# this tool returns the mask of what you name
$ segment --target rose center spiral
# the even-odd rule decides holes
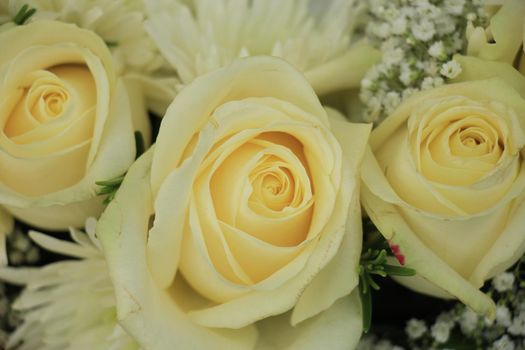
[[[286,207],[291,205],[294,197],[294,186],[295,182],[293,176],[290,171],[286,166],[272,163],[272,160],[267,160],[262,162],[259,166],[255,168],[250,177],[251,182],[254,192],[249,200],[257,200],[268,208],[275,211],[280,211]]]

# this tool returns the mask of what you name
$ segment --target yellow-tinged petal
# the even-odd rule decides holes
[[[305,72],[305,76],[313,87],[317,94],[321,95],[336,91],[344,90],[359,87],[362,79],[369,68],[380,61],[381,55],[379,51],[363,41],[351,47],[346,53]]]
[[[364,184],[362,188],[362,203],[366,211],[380,231],[391,243],[396,245],[400,248],[400,252],[405,258],[405,266],[416,270],[418,275],[430,281],[457,298],[477,312],[489,317],[495,317],[495,305],[491,298],[477,289],[481,286],[475,286],[461,276],[445,262],[441,259],[418,238],[416,234],[392,204],[388,203],[377,197],[370,191],[365,178],[363,178]]]
[[[195,322],[209,327],[232,328],[240,328],[271,315],[276,315],[289,310],[296,304],[302,292],[319,272],[332,260],[339,250],[346,230],[345,226],[355,185],[348,181],[342,181],[337,197],[332,215],[319,235],[319,241],[312,252],[304,268],[293,278],[276,289],[262,290],[257,290],[220,305],[190,312],[190,316]]]
[[[525,23],[525,3],[521,0],[506,0],[496,14],[491,17],[489,29],[485,31],[481,28],[477,28],[469,37],[467,51],[468,55],[477,57],[488,60],[504,62],[512,65],[524,40],[523,31],[523,27]]]
[[[162,125],[156,142],[157,150],[154,157],[152,169],[152,184],[155,195],[164,177],[182,161],[183,152],[196,132],[206,123],[215,109],[229,101],[252,97],[264,96],[285,100],[291,104],[299,106],[305,111],[320,118],[327,117],[314,92],[301,75],[289,65],[278,59],[260,56],[237,61],[235,64],[196,79],[193,83],[180,92],[168,109],[162,121]],[[170,134],[177,129],[177,138]],[[326,119],[319,119],[322,123],[327,124]]]
[[[460,75],[451,81],[456,82],[463,82],[488,79],[491,78],[498,78],[504,81],[518,91],[521,96],[525,98],[525,76],[520,74],[519,72],[510,65],[505,63],[489,61],[470,56],[455,55],[454,60],[458,61],[462,67],[462,71]]]
[[[257,336],[257,331],[253,326],[238,330],[211,330],[193,323],[188,317],[184,309],[202,303],[191,289],[178,285],[172,287],[177,291],[172,293],[169,289],[160,289],[150,274],[148,268],[145,247],[147,238],[144,233],[148,230],[150,216],[153,212],[152,194],[149,185],[149,175],[154,147],[139,159],[130,169],[119,192],[99,221],[97,232],[103,245],[116,293],[118,317],[122,326],[135,337],[142,347],[159,350],[170,350],[174,347],[188,349],[248,349],[254,346]]]
[[[362,318],[360,302],[357,291],[348,296],[342,298],[336,302],[324,312],[295,326],[290,325],[290,314],[288,313],[261,321],[257,324],[260,334],[255,350],[311,350],[324,349],[337,350],[354,349],[358,344],[362,331]]]
[[[470,277],[470,281],[475,285],[481,285],[486,280],[507,269],[525,253],[525,242],[522,229],[525,221],[525,203],[523,193],[516,198],[514,204],[510,210],[509,219],[496,241],[492,245],[489,250],[477,266]]]
[[[151,125],[147,111],[145,98],[142,85],[140,80],[126,75],[122,79],[125,86],[130,104],[130,110],[133,123],[133,129],[140,132],[143,138],[146,147],[151,144],[152,134]]]
[[[212,145],[213,137],[213,132],[211,128],[207,128],[199,137],[198,143],[192,155],[179,167],[169,174],[160,187],[158,195],[155,200],[155,219],[149,234],[147,246],[147,253],[149,265],[153,276],[161,288],[166,288],[172,283],[178,267],[181,242],[185,220],[188,213],[188,206],[194,179],[201,163]]]
[[[345,227],[346,231],[338,253],[333,259],[312,281],[304,291],[298,301],[292,313],[291,321],[294,326],[328,308],[338,299],[349,294],[357,286],[359,277],[358,272],[362,241],[361,210],[359,199],[359,177],[362,159],[366,148],[371,126],[370,124],[355,124],[347,122],[341,115],[334,115],[333,111],[329,111],[329,119],[333,133],[341,145],[346,163],[348,167],[343,169],[343,180],[352,184],[353,191]],[[354,266],[353,270],[348,267]]]

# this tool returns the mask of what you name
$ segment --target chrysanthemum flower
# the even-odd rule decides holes
[[[62,240],[37,232],[30,232],[30,236],[38,245],[52,252],[68,256],[77,259],[59,261],[40,268],[0,268],[0,279],[15,284],[24,285],[25,289],[12,306],[21,312],[22,323],[9,338],[6,348],[13,348],[18,345],[17,350],[129,350],[139,349],[130,336],[116,323],[116,304],[113,287],[108,273],[108,269],[94,232],[95,220],[88,220],[86,224],[86,234],[71,228],[70,232],[73,242]]]
[[[168,61],[176,70],[183,84],[187,84],[198,76],[227,64],[237,58],[254,55],[270,55],[284,58],[303,72],[318,93],[325,93],[341,89],[358,86],[361,76],[356,76],[356,72],[363,71],[357,67],[369,66],[378,55],[366,45],[357,45],[354,49],[349,50],[357,20],[363,13],[363,3],[353,0],[334,0],[321,3],[308,0],[203,0],[167,1],[150,0],[145,2],[149,15],[146,23],[146,29]]]

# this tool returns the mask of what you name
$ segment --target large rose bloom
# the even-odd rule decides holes
[[[525,186],[525,171],[523,159],[523,148],[525,144],[525,99],[514,86],[525,86],[523,78],[517,74],[514,80],[491,79],[458,83],[419,93],[405,102],[371,134],[371,150],[365,158],[362,175],[364,185],[362,199],[366,211],[382,233],[393,245],[400,261],[418,272],[418,278],[400,278],[401,282],[419,291],[442,297],[455,296],[480,313],[493,315],[494,305],[491,299],[478,290],[486,280],[512,265],[525,250],[525,236],[523,230],[525,211],[523,201]],[[465,70],[473,74],[475,68],[464,65]]]
[[[254,348],[347,349],[356,345],[362,331],[360,309],[356,293],[352,293],[358,281],[357,269],[361,246],[361,220],[359,202],[358,170],[370,129],[368,125],[352,125],[336,115],[330,119],[305,78],[283,60],[266,57],[244,59],[195,80],[175,98],[162,122],[156,145],[133,165],[116,197],[102,217],[98,229],[105,251],[116,291],[118,315],[122,325],[147,349],[250,349]]]
[[[109,179],[124,173],[133,160],[135,151],[130,108],[125,88],[117,80],[110,53],[104,42],[94,33],[74,26],[58,22],[41,20],[27,25],[8,28],[0,32],[0,94],[2,98],[0,105],[0,204],[17,217],[35,226],[51,229],[66,229],[70,226],[82,226],[86,216],[98,216],[102,209],[100,199],[96,197],[96,181]]]

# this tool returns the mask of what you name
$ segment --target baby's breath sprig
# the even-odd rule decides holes
[[[406,343],[394,345],[391,340],[381,338],[381,334],[368,334],[358,349],[363,350],[424,349],[506,350],[525,350],[525,280],[525,254],[512,268],[495,276],[485,287],[485,291],[492,297],[496,304],[496,316],[494,320],[487,319],[477,314],[459,301],[449,310],[442,312],[435,320],[424,320],[412,318],[406,324],[405,330],[406,336]]]
[[[383,248],[379,249],[370,247],[365,249],[361,256],[361,260],[359,268],[359,290],[361,298],[363,317],[363,330],[365,333],[369,331],[371,325],[372,313],[372,290],[379,290],[380,286],[374,279],[375,276],[385,277],[390,276],[412,276],[416,274],[416,271],[410,268],[391,265],[387,263],[387,250]],[[375,241],[370,244],[376,246],[378,242]]]
[[[452,59],[453,55],[462,52],[466,47],[466,27],[469,22],[476,26],[485,26],[488,17],[483,10],[483,0],[371,0],[367,2],[369,19],[365,32],[370,42],[381,50],[383,57],[382,62],[372,67],[362,80],[360,97],[365,106],[364,121],[379,123],[387,116],[405,99],[417,91],[433,88],[444,84],[448,79],[452,79],[461,73],[460,64]]]
[[[95,183],[101,188],[97,191],[97,195],[102,195],[106,196],[103,203],[107,205],[113,200],[124,179],[125,174],[123,174],[108,180],[98,181]],[[140,131],[135,131],[134,136],[135,136],[136,150],[136,158],[140,157],[144,153],[145,149],[145,144],[143,136]]]
[[[34,8],[30,8],[28,4],[24,4],[11,20],[17,25],[22,25],[26,23],[29,19],[29,18],[35,14],[37,10]]]

